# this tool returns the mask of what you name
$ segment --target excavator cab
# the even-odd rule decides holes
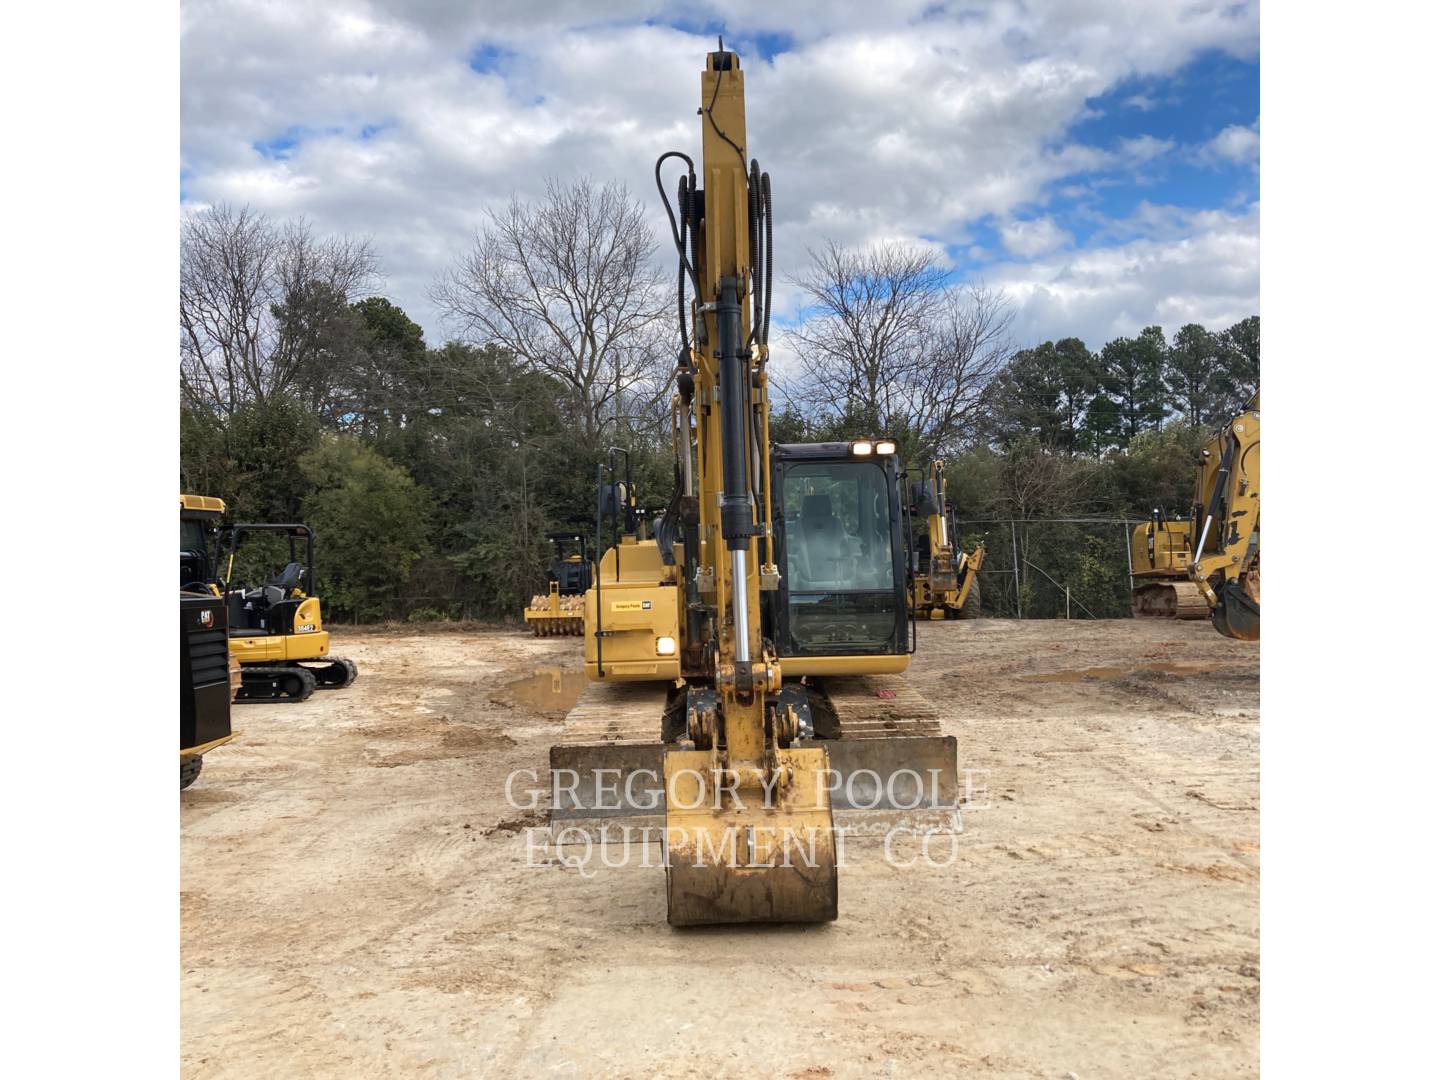
[[[780,657],[880,655],[903,655],[909,653],[906,602],[907,531],[899,503],[897,471],[893,454],[856,456],[848,443],[778,444],[772,450],[772,496],[776,504],[777,562],[781,568],[779,588],[770,594],[768,629]]]

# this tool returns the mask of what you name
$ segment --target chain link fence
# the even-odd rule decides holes
[[[968,552],[983,543],[986,554],[979,580],[982,610],[985,617],[1012,618],[1130,618],[1132,575],[1130,539],[1133,529],[1144,522],[1125,518],[1069,517],[1020,519],[1014,518],[956,519],[955,534],[962,550]]]

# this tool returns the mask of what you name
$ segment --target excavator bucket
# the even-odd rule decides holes
[[[778,781],[770,787],[735,785],[729,789],[712,772],[712,755],[707,751],[671,751],[665,755],[667,918],[672,926],[748,923],[811,923],[835,920],[838,909],[836,853],[828,786],[828,756],[823,748],[779,750]]]
[[[923,833],[959,832],[960,787],[953,736],[899,736],[834,740],[808,740],[776,752],[789,780],[768,793],[758,786],[735,785],[733,791],[712,774],[711,752],[672,749],[661,743],[562,744],[551,747],[551,837],[557,843],[616,839],[618,826],[629,826],[636,838],[664,837],[669,922],[675,926],[738,923],[833,921],[838,910],[835,830],[851,835],[882,835],[895,827]]]
[[[1212,625],[1223,635],[1240,640],[1255,641],[1260,639],[1260,609],[1257,597],[1252,596],[1240,582],[1231,581],[1224,584],[1218,594],[1219,603],[1211,612]]]

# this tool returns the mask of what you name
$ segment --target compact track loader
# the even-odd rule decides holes
[[[824,444],[770,444],[768,389],[772,211],[770,179],[748,155],[743,79],[738,57],[721,45],[700,75],[701,162],[675,150],[660,156],[655,171],[675,241],[680,287],[680,344],[672,409],[676,485],[654,538],[612,544],[601,557],[585,601],[585,669],[591,679],[550,754],[552,839],[571,831],[657,825],[664,838],[668,921],[673,925],[832,921],[839,911],[835,829],[957,828],[958,780],[955,738],[940,735],[938,714],[902,677],[916,638],[906,602],[909,534],[894,441],[879,437]],[[599,468],[596,551],[618,490],[613,457]],[[661,172],[671,160],[685,165],[672,206]]]
[[[205,754],[235,738],[236,734],[231,727],[231,702],[239,685],[238,666],[228,657],[224,603],[210,591],[190,592],[182,590],[180,594],[180,789],[186,789],[199,777]]]

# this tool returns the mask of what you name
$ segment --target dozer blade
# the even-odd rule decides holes
[[[835,824],[849,834],[880,833],[897,826],[926,831],[955,831],[961,790],[957,766],[957,745],[954,736],[931,735],[801,740],[785,754],[800,750],[823,750],[828,756],[825,783]],[[658,742],[619,742],[558,744],[549,749],[552,791],[550,818],[553,833],[562,843],[567,834],[594,833],[611,823],[639,829],[665,825],[665,771],[669,757],[681,752]]]
[[[830,774],[827,751],[821,747],[777,751],[781,775],[789,775],[767,791],[759,785],[724,791],[711,774],[712,756],[708,751],[671,751],[665,755],[667,919],[672,926],[748,923],[811,923],[835,920],[838,909],[836,854],[827,780]]]

